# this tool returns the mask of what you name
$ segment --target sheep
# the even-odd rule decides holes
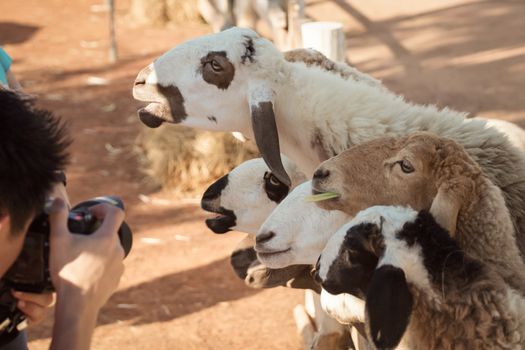
[[[197,38],[182,44],[164,54],[140,72],[134,82],[133,95],[135,99],[150,103],[138,111],[141,121],[149,127],[157,127],[166,122],[219,131],[237,131],[249,137],[254,137],[263,157],[274,175],[285,184],[290,185],[291,181],[282,164],[280,151],[289,157],[310,178],[319,163],[354,145],[383,136],[399,137],[417,131],[428,131],[454,139],[466,148],[467,153],[478,163],[491,181],[502,190],[516,229],[520,251],[525,254],[525,155],[511,145],[504,136],[492,128],[487,128],[485,120],[465,119],[465,114],[445,108],[439,111],[436,107],[411,104],[385,88],[354,79],[345,79],[316,65],[309,66],[301,62],[288,62],[274,46],[251,30],[233,28],[222,32]]]
[[[485,118],[478,118],[487,122],[487,127],[491,127],[497,130],[506,136],[511,144],[512,144],[517,148],[525,152],[525,130],[513,123],[508,121],[495,119]]]
[[[479,166],[457,142],[425,132],[417,132],[401,138],[382,138],[357,145],[322,163],[314,174],[312,182],[312,192],[332,191],[338,193],[340,197],[316,203],[322,208],[328,210],[341,210],[352,216],[361,210],[374,205],[407,205],[417,210],[429,209],[440,225],[449,231],[467,253],[493,266],[509,285],[525,294],[525,266],[516,243],[516,237],[509,210],[505,204],[501,189],[494,185]]]
[[[314,265],[330,237],[345,223],[349,221],[352,217],[340,211],[334,210],[325,210],[306,200],[311,193],[311,182],[309,181],[298,186],[275,208],[262,225],[257,235],[255,248],[258,257],[262,264],[278,271],[294,265]],[[355,325],[364,320],[362,310],[362,302],[351,295],[334,296],[321,290],[321,306],[326,313],[341,323]]]
[[[332,61],[321,53],[313,49],[301,49],[287,51],[283,53],[285,60],[292,62],[299,62],[303,63],[307,66],[315,66],[323,69],[327,71],[338,75],[344,79],[351,79],[362,82],[380,89],[386,89],[381,81],[365,73],[361,72],[354,67],[344,63],[336,62]],[[519,149],[525,151],[525,130],[513,123],[508,121],[490,118],[477,117],[477,119],[486,121],[486,127],[492,127],[507,137],[510,143]]]
[[[311,66],[315,66],[337,75],[344,79],[352,79],[356,81],[360,81],[371,86],[381,89],[386,89],[381,81],[365,73],[361,72],[354,67],[344,63],[336,62],[332,61],[321,53],[313,49],[301,49],[287,51],[283,53],[285,60],[292,62],[299,62],[304,63],[307,67]],[[495,129],[506,136],[512,145],[521,150],[525,151],[525,130],[513,123],[508,121],[490,118],[477,117],[477,119],[486,121],[486,128],[490,127]]]
[[[291,176],[292,182],[291,186],[282,183],[271,172],[262,158],[251,159],[241,164],[209,186],[204,193],[201,202],[201,207],[207,211],[219,214],[216,218],[206,219],[206,224],[214,233],[223,233],[233,230],[254,234],[258,231],[260,226],[268,216],[290,191],[299,184],[307,179],[290,160],[283,156],[283,163],[287,172]]]
[[[525,345],[525,297],[507,284],[489,264],[466,253],[444,228],[439,225],[427,210],[418,212],[408,207],[376,206],[359,212],[351,222],[333,236],[322,253],[316,266],[316,277],[327,291],[334,293],[351,293],[365,299],[366,329],[370,339],[378,349],[394,348],[401,342],[401,346],[413,349],[522,349]]]
[[[339,210],[325,210],[310,202],[306,202],[306,198],[310,196],[312,191],[311,182],[309,181],[298,186],[280,203],[264,222],[257,233],[255,249],[259,260],[265,265],[271,268],[283,268],[290,265],[299,264],[305,264],[314,265],[317,259],[329,238],[336,232],[339,227],[349,220],[351,216]]]
[[[205,220],[208,227],[216,233],[224,233],[233,229],[248,233],[255,234],[265,219],[289,193],[290,188],[282,183],[272,175],[262,158],[256,158],[245,162],[234,168],[231,172],[215,182],[205,191],[201,203],[202,209],[220,214],[217,218]],[[309,289],[321,293],[320,286],[313,281],[311,274],[311,264],[305,265],[297,264],[280,269],[271,269],[260,263],[257,259],[253,247],[255,243],[254,236],[250,235],[241,241],[231,256],[231,264],[237,276],[245,281],[248,286],[255,288],[267,288],[279,286],[285,286],[302,289]],[[341,338],[344,330],[336,321],[330,319],[320,310],[316,310],[317,342],[316,348],[322,349],[325,343]],[[287,171],[292,177],[292,189],[300,183],[306,180],[305,176],[283,155],[283,160]],[[305,298],[319,299],[314,294]],[[310,193],[309,185],[303,193]],[[323,210],[311,205],[317,211]],[[335,301],[330,304],[334,305]]]
[[[299,238],[292,235],[300,235],[304,238],[303,245],[293,250],[300,255],[290,257],[286,263],[274,266],[270,263],[263,265],[257,259],[253,247],[256,242],[251,236],[244,239],[231,255],[231,263],[236,274],[248,285],[256,288],[286,285],[297,288],[305,288],[320,292],[319,286],[313,284],[310,278],[310,269],[306,265],[313,265],[329,237],[325,235],[334,233],[341,224],[347,221],[350,217],[342,212],[334,211],[329,212],[319,208],[314,204],[303,201],[311,192],[310,181],[293,188],[306,179],[287,158],[282,157],[288,173],[292,176],[292,192],[288,195],[288,189],[270,173],[262,158],[258,158],[244,162],[209,187],[204,193],[201,204],[204,210],[220,214],[219,218],[207,219],[206,223],[211,230],[217,233],[222,233],[233,229],[250,234],[256,234],[260,226],[263,233],[266,228],[277,233],[273,243],[284,235],[291,235],[287,240],[301,242]],[[322,291],[321,304],[327,313],[342,323],[348,323],[363,319],[348,311],[356,308],[350,302],[355,298],[348,296],[336,298]],[[281,223],[286,232],[279,228],[278,223]]]
[[[205,210],[219,215],[214,218],[205,219],[206,225],[215,233],[225,233],[234,230],[250,234],[242,240],[232,253],[230,262],[237,276],[243,280],[249,286],[255,288],[268,288],[285,285],[296,288],[320,290],[319,286],[312,282],[309,266],[294,266],[279,270],[269,269],[258,261],[254,250],[255,240],[254,236],[264,221],[289,192],[292,188],[307,180],[297,167],[283,155],[283,161],[286,169],[292,179],[292,187],[290,188],[276,179],[264,162],[262,158],[251,159],[240,164],[229,173],[210,185],[203,195],[200,206]]]
[[[283,53],[283,57],[286,61],[294,63],[301,63],[308,67],[315,67],[336,75],[346,80],[350,79],[355,81],[359,81],[368,85],[383,89],[387,89],[386,88],[381,81],[367,74],[362,72],[346,63],[336,62],[329,59],[319,51],[309,48],[300,48],[287,51]]]

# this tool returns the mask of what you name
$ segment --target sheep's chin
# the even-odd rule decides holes
[[[167,110],[165,106],[160,103],[153,102],[145,107],[138,110],[138,115],[142,123],[151,128],[156,128],[160,126],[167,121],[166,118]]]

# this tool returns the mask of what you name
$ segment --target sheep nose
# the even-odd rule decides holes
[[[275,233],[271,231],[264,233],[256,236],[256,244],[263,244],[267,242],[272,239],[275,235]]]
[[[228,184],[228,175],[225,175],[208,187],[204,193],[202,197],[202,201],[212,201],[218,199],[221,195],[223,190],[225,189]]]
[[[144,85],[146,82],[146,80],[151,72],[151,68],[152,67],[148,66],[147,67],[141,70],[137,76],[134,82],[134,86],[140,85]]]
[[[320,168],[318,169],[317,169],[313,175],[313,179],[320,180],[327,178],[330,175],[330,171],[326,169]]]

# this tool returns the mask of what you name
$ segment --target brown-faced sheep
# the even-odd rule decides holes
[[[514,227],[501,190],[486,177],[480,167],[465,151],[463,147],[452,140],[422,132],[399,138],[382,138],[355,146],[337,156],[322,163],[313,175],[312,190],[318,192],[332,191],[339,193],[340,197],[317,203],[323,208],[341,210],[353,216],[361,210],[374,205],[398,205],[409,206],[417,210],[428,209],[442,226],[447,229],[465,251],[475,257],[489,264],[513,287],[525,293],[525,267],[516,243]]]

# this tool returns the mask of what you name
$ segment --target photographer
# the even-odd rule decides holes
[[[63,185],[57,183],[57,170],[63,169],[67,162],[66,149],[70,142],[61,123],[51,113],[34,108],[29,101],[19,94],[0,88],[0,277],[4,276],[21,251],[28,228],[34,217],[45,208],[49,215],[50,235],[49,270],[57,298],[55,310],[55,320],[51,345],[51,349],[89,349],[91,338],[99,311],[116,288],[124,270],[122,262],[124,255],[117,232],[124,218],[124,212],[115,206],[102,204],[89,208],[90,213],[102,221],[101,226],[91,235],[70,234],[67,224],[69,211]],[[31,310],[24,311],[23,306],[33,304],[34,309],[44,309],[49,303],[26,297],[14,294],[19,300],[17,306],[31,318]],[[46,201],[49,194],[55,197]]]

